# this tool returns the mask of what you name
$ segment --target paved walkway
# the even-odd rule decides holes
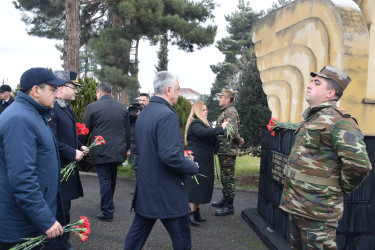
[[[96,219],[95,214],[100,212],[99,191],[99,187],[97,175],[89,173],[81,173],[81,178],[85,197],[72,201],[71,221],[79,220],[79,216],[87,216],[91,224],[91,233],[86,242],[80,242],[76,236],[71,235],[71,240],[72,246],[76,249],[99,250],[118,250],[123,249],[126,235],[134,217],[134,213],[130,213],[130,208],[131,196],[129,193],[133,188],[134,184],[134,180],[118,178],[115,194],[115,205],[114,222],[103,222]],[[220,217],[214,216],[215,209],[208,204],[201,205],[201,215],[208,219],[198,227],[191,227],[192,243],[193,249],[202,249],[206,250],[219,249],[227,250],[256,249],[266,249],[259,238],[246,222],[241,217],[241,211],[246,208],[256,207],[257,203],[257,192],[251,191],[237,191],[235,199],[235,215]],[[167,232],[159,220],[157,221],[143,249],[172,249],[171,241]],[[221,190],[215,188],[213,198],[215,200],[221,198]]]

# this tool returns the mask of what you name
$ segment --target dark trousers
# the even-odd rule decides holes
[[[101,203],[101,209],[104,215],[108,218],[113,218],[114,208],[113,196],[115,191],[117,174],[117,168],[118,164],[117,162],[115,163],[96,164],[96,169],[99,180],[100,189]]]
[[[161,221],[168,232],[171,238],[173,247],[174,250],[180,250],[191,249],[191,241],[190,228],[188,219],[188,215],[182,217],[176,218],[165,219],[161,219]],[[136,213],[132,224],[126,237],[124,250],[139,250],[143,247],[157,219],[146,218],[141,216]]]
[[[67,201],[63,201],[62,204],[62,210],[63,212],[62,217],[64,218],[65,224],[62,223],[62,226],[64,226],[70,223],[70,219],[71,201],[69,200]],[[70,237],[70,233],[68,232],[66,233],[64,233],[63,236],[59,237],[56,238],[57,243],[63,247],[63,249],[69,249],[71,248],[71,244],[68,241]]]

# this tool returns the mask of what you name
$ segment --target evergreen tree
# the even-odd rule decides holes
[[[249,3],[245,3],[244,0],[239,0],[238,10],[226,17],[228,24],[227,29],[229,36],[223,38],[217,42],[217,47],[225,56],[225,61],[215,65],[211,65],[211,69],[216,75],[215,83],[211,89],[211,96],[207,98],[206,104],[210,111],[209,119],[216,118],[219,114],[218,102],[213,101],[216,99],[215,94],[220,92],[222,88],[227,88],[236,92],[235,102],[235,106],[240,116],[241,124],[239,131],[241,135],[245,140],[243,148],[246,153],[251,153],[258,155],[257,149],[259,148],[261,139],[261,128],[268,122],[270,115],[265,94],[263,92],[262,85],[256,65],[256,59],[254,53],[254,46],[251,35],[252,27],[255,21],[260,17],[264,15],[264,11],[256,12],[250,7]]]
[[[172,45],[177,45],[180,49],[190,52],[212,44],[216,33],[216,26],[204,24],[208,20],[213,18],[212,12],[215,6],[213,0],[201,0],[197,2],[182,0],[122,0],[100,1],[91,1],[81,2],[80,11],[80,23],[81,33],[80,46],[88,44],[92,49],[99,65],[96,72],[101,80],[110,81],[115,86],[114,90],[119,99],[127,95],[127,91],[132,91],[139,86],[137,77],[138,73],[138,45],[140,39],[148,39],[152,44],[156,43],[158,37],[164,34],[170,34],[169,39]],[[61,40],[68,34],[64,29],[66,25],[65,17],[69,16],[67,9],[66,0],[43,1],[31,0],[16,0],[14,5],[23,12],[23,21],[32,27],[28,34]],[[68,51],[65,46],[64,53],[72,53]],[[108,54],[111,61],[105,58]],[[75,2],[79,0],[67,0]]]
[[[187,100],[181,96],[179,96],[176,104],[174,107],[178,115],[178,117],[180,121],[180,128],[182,132],[184,139],[185,129],[186,123],[190,113],[192,106],[192,104]]]
[[[97,69],[97,61],[93,55],[93,51],[91,49],[84,45],[81,50],[80,52],[79,63],[80,69],[79,67],[79,72],[83,73],[83,77],[87,77],[89,72],[95,72]]]
[[[84,115],[86,111],[87,105],[91,103],[96,101],[96,88],[98,84],[93,78],[83,77],[85,78],[78,78],[79,82],[82,86],[79,91],[75,98],[75,100],[70,103],[72,108],[76,115],[77,119],[77,121],[81,123],[83,120]]]
[[[168,51],[169,53],[168,46],[168,35],[166,34],[164,34],[160,40],[159,51],[157,52],[158,64],[159,65],[155,66],[156,71],[155,73],[162,71],[167,71],[168,69],[168,61],[169,63],[168,56]]]
[[[202,26],[207,20],[213,18],[212,12],[214,5],[212,0],[203,0],[200,2],[191,2],[184,0],[113,0],[108,3],[108,15],[109,17],[108,28],[101,30],[99,38],[93,38],[89,45],[92,48],[100,66],[97,73],[101,79],[113,79],[110,82],[117,86],[117,94],[123,94],[123,91],[132,91],[139,88],[138,77],[138,48],[139,40],[145,38],[154,43],[158,37],[165,35],[165,39],[170,40],[172,45],[175,44],[181,49],[190,52],[209,45],[213,43],[216,32],[216,26],[208,25]],[[170,34],[169,37],[165,34]]]

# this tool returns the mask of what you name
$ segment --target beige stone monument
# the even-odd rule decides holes
[[[299,122],[303,119],[300,115],[308,105],[305,100],[306,85],[311,81],[310,72],[319,70],[325,65],[332,65],[343,70],[351,77],[352,81],[338,104],[356,118],[361,128],[366,135],[375,135],[375,0],[297,0],[269,14],[256,23],[253,30],[253,41],[255,45],[255,52],[257,59],[257,64],[263,84],[263,89],[267,97],[269,107],[272,112],[272,116],[283,122]]]

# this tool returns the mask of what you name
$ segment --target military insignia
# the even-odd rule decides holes
[[[344,142],[348,144],[353,144],[357,143],[358,139],[359,139],[357,134],[354,133],[350,131],[348,131],[344,133],[343,138]]]

